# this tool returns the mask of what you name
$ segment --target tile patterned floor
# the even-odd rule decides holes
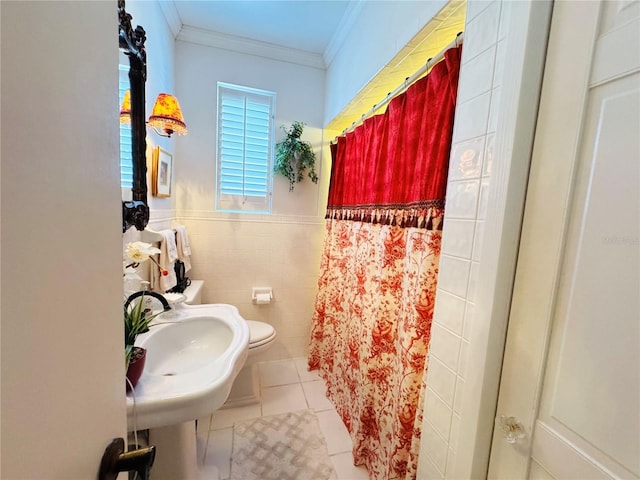
[[[306,358],[297,358],[291,360],[264,362],[258,364],[261,395],[261,403],[238,408],[217,410],[210,418],[203,418],[198,421],[198,435],[197,440],[199,464],[201,465],[201,478],[206,480],[208,469],[212,472],[217,469],[221,480],[227,480],[230,475],[233,424],[237,421],[310,408],[315,411],[327,444],[329,454],[339,480],[368,480],[367,468],[353,466],[351,453],[352,445],[350,437],[335,409],[326,397],[324,382],[316,373],[306,371]]]

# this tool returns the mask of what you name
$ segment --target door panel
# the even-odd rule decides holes
[[[554,480],[552,476],[537,463],[533,460],[531,464],[530,474],[529,478],[532,480]]]
[[[639,318],[640,258],[637,240],[640,215],[640,152],[637,139],[640,131],[640,95],[636,75],[607,83],[593,90],[587,113],[572,211],[570,217],[562,279],[560,283],[546,377],[537,428],[543,424],[568,439],[575,437],[572,443],[595,458],[601,454],[622,465],[631,473],[639,476],[640,386],[638,379],[640,325]],[[603,457],[599,461],[606,465],[608,461]]]
[[[640,169],[640,2],[555,2],[555,6],[535,144],[498,405],[498,415],[521,417],[527,436],[513,445],[506,445],[497,429],[494,435],[489,473],[490,478],[588,479],[640,478]],[[584,57],[586,51],[593,60]]]

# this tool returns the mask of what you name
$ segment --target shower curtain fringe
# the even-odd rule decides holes
[[[387,96],[373,106],[370,110],[366,112],[357,120],[353,122],[351,126],[345,128],[339,136],[343,136],[352,131],[365,120],[375,113],[379,109],[386,105],[389,101],[407,89],[411,85],[426,73],[437,63],[444,58],[445,52],[451,48],[455,48],[463,44],[464,32],[459,32],[454,40],[433,57],[428,59],[426,63],[412,75],[406,78],[404,82],[393,91],[388,93]],[[335,137],[334,142],[336,142],[338,137]]]

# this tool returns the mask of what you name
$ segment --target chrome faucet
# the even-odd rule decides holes
[[[165,312],[171,310],[171,307],[168,302],[166,298],[162,295],[156,292],[143,290],[134,293],[128,297],[124,305],[125,311],[129,307],[130,303],[135,299],[144,295],[153,297],[160,301],[163,306],[163,309]]]

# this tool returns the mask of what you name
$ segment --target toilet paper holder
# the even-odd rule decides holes
[[[273,298],[273,293],[271,287],[252,287],[252,302],[255,304],[269,304]]]

